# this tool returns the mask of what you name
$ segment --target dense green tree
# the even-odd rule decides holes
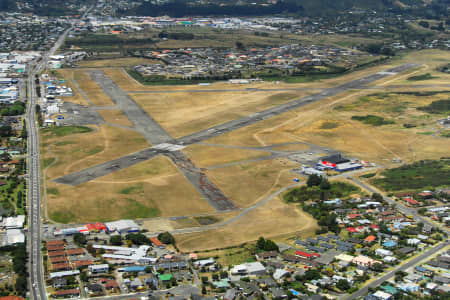
[[[346,279],[341,279],[336,283],[336,287],[342,291],[347,291],[351,287],[349,283]]]
[[[316,186],[320,186],[320,185],[322,181],[322,177],[316,174],[312,174],[308,176],[307,182],[307,186],[309,187]]]
[[[73,239],[76,244],[82,247],[83,246],[87,243],[87,240],[85,235],[81,233],[76,233],[73,235]]]
[[[122,239],[121,235],[113,235],[115,236],[111,236],[110,240],[110,244],[115,245],[113,246],[118,246],[122,245]]]
[[[165,233],[160,233],[158,236],[158,238],[162,243],[167,244],[175,244],[175,238],[168,232],[163,232]]]

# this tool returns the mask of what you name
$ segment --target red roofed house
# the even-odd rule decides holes
[[[24,298],[23,297],[15,296],[3,296],[5,297],[0,297],[0,300],[24,300]]]
[[[160,242],[158,238],[154,237],[151,237],[150,240],[153,244],[154,246],[159,247],[163,247],[164,245],[164,244]]]
[[[296,256],[298,256],[304,258],[310,259],[321,256],[317,253],[310,253],[302,251],[296,251]]]
[[[80,293],[79,289],[71,289],[67,290],[62,290],[54,292],[53,295],[55,297],[61,297],[74,296],[78,296]]]
[[[407,197],[403,199],[405,200],[404,201],[411,205],[418,205],[419,203],[418,201],[411,198],[412,197]]]
[[[350,214],[346,217],[350,219],[352,219],[357,218],[361,215],[357,213],[354,214]]]
[[[370,235],[366,237],[364,241],[367,243],[371,243],[375,241],[376,240],[376,236],[372,235]]]
[[[92,260],[82,260],[78,261],[74,261],[74,264],[76,268],[81,268],[89,266],[94,264]]]
[[[71,256],[80,255],[84,255],[85,253],[84,249],[80,248],[77,248],[73,249],[68,249],[67,251],[67,255]]]
[[[53,264],[52,267],[53,271],[59,271],[70,270],[72,269],[69,263],[67,262],[63,262],[65,263],[61,263]]]
[[[375,230],[379,230],[379,225],[375,224],[371,224],[370,227],[371,229]]]
[[[358,230],[354,227],[347,227],[346,230],[351,233],[358,233]]]

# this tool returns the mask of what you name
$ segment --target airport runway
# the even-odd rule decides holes
[[[118,109],[122,111],[133,124],[135,129],[143,135],[154,147],[104,163],[82,171],[78,172],[56,179],[55,182],[73,185],[77,185],[106,175],[118,170],[130,167],[135,164],[149,159],[157,155],[165,155],[171,159],[179,170],[209,203],[216,211],[223,211],[235,209],[236,207],[211,180],[210,181],[205,173],[195,166],[193,162],[184,154],[176,149],[171,148],[170,143],[173,139],[158,123],[118,86],[102,71],[88,71],[91,77],[115,103]]]
[[[315,94],[297,99],[287,103],[244,117],[221,124],[175,140],[170,142],[176,145],[185,146],[205,141],[209,139],[253,124],[262,120],[264,120],[315,102],[334,96],[349,90],[363,88],[368,84],[376,81],[419,66],[419,64],[405,64],[358,79],[333,88],[329,88]],[[118,170],[126,168],[137,163],[135,159],[133,162],[133,155],[128,155],[121,158],[96,166],[56,179],[56,182],[74,185],[80,184],[108,174]],[[152,151],[147,149],[138,153],[149,159],[160,154],[165,154],[165,152],[157,150],[150,155],[147,151]],[[110,96],[115,97],[115,93],[109,92]],[[120,97],[122,100],[124,92],[121,91]],[[132,121],[134,114],[130,114],[131,116],[130,121]],[[110,87],[112,86],[108,83],[105,87]],[[125,108],[125,110],[134,111],[129,108]],[[160,128],[157,132],[160,133]]]

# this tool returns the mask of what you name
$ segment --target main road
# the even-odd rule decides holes
[[[37,96],[35,82],[35,76],[39,74],[46,66],[50,56],[52,56],[63,43],[67,35],[73,27],[72,25],[70,28],[64,31],[50,50],[44,54],[39,62],[35,65],[31,65],[28,74],[28,104],[26,117],[27,121],[28,141],[28,173],[29,177],[28,186],[28,194],[29,236],[28,241],[29,267],[30,269],[29,274],[30,298],[36,300],[44,300],[47,298],[42,267],[41,244],[41,209],[40,211],[41,199],[40,170],[39,139],[38,126],[36,118],[36,102]],[[89,12],[89,9],[85,14]]]

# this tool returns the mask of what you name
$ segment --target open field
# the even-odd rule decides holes
[[[62,136],[58,136],[49,131],[43,131],[41,139],[41,147],[42,159],[52,158],[56,157],[55,161],[47,170],[47,177],[51,179],[83,169],[89,166],[95,165],[142,149],[150,146],[146,140],[138,133],[128,130],[104,125],[96,128],[92,132],[76,134],[69,134]],[[127,148],[122,146],[127,144]]]
[[[107,122],[123,126],[132,127],[133,127],[133,125],[125,115],[119,110],[111,110],[107,109],[109,110],[98,110],[99,115]]]
[[[286,159],[277,159],[273,160],[248,163],[229,167],[216,169],[207,171],[207,174],[216,185],[239,207],[246,207],[251,205],[269,195],[271,190],[276,190],[293,183],[293,179],[297,177],[296,174],[290,172],[291,169],[297,167],[298,165]]]
[[[74,70],[73,77],[76,81],[81,89],[82,89],[89,99],[91,103],[95,106],[105,106],[114,105],[114,103],[102,90],[90,77],[86,70]]]
[[[162,126],[174,137],[180,137],[244,116],[284,103],[309,94],[311,92],[304,92],[296,91],[291,93],[281,92],[240,92],[194,93],[182,93],[168,94],[164,93],[140,94],[131,94],[136,102],[154,118]]]
[[[75,187],[58,184],[48,181],[47,187],[52,193],[48,195],[48,212],[51,219],[61,222],[85,222],[98,220],[103,221],[124,218],[149,218],[161,216],[186,215],[212,212],[213,210],[195,189],[177,170],[166,157],[158,157],[149,161],[138,164],[130,168]],[[64,216],[64,211],[70,212],[69,216]]]
[[[184,151],[195,164],[199,167],[206,167],[221,164],[229,163],[253,158],[260,157],[268,156],[270,154],[266,152],[247,150],[237,149],[217,147],[204,145],[192,145],[182,150]]]
[[[182,251],[187,252],[195,250],[201,250],[227,247],[244,243],[250,241],[256,240],[261,236],[268,238],[275,238],[282,235],[300,233],[302,237],[313,235],[318,226],[315,220],[295,206],[284,203],[279,197],[275,197],[260,207],[252,211],[238,220],[220,229],[212,230],[200,233],[185,234],[176,236],[177,244],[178,248]]]
[[[146,64],[155,63],[155,61],[150,59],[135,57],[126,57],[122,58],[106,59],[86,60],[82,61],[76,64],[81,67],[92,68],[100,68],[105,67],[109,68],[114,67],[122,67],[138,65],[142,64]]]

